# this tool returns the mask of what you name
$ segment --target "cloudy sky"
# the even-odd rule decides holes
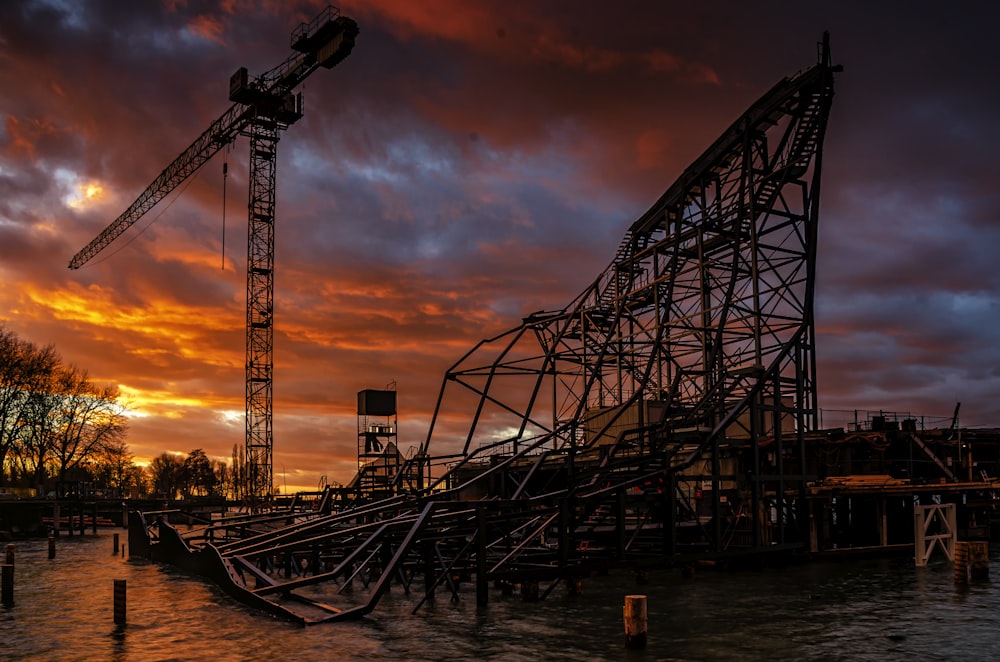
[[[792,3],[588,1],[343,0],[340,9],[362,28],[354,53],[339,67],[316,72],[304,85],[305,117],[285,133],[279,146],[276,272],[274,471],[290,488],[350,479],[356,464],[356,392],[397,383],[402,449],[423,442],[444,371],[477,340],[515,325],[526,312],[562,307],[606,267],[626,229],[739,114],[779,79],[815,64],[822,31],[830,30],[835,62],[843,64],[826,141],[816,304],[819,400],[828,424],[855,408],[907,412],[941,423],[960,401],[963,426],[1000,426],[1000,126],[1000,61],[991,45],[1000,22],[991,2]],[[198,448],[224,460],[243,439],[247,144],[240,139],[82,270],[67,270],[68,260],[130,204],[149,182],[228,107],[228,76],[241,65],[258,74],[287,57],[290,30],[326,5],[302,0],[6,0],[0,11],[0,320],[24,339],[55,346],[66,362],[88,369],[95,382],[118,384],[133,406],[128,443],[139,459]],[[222,166],[230,164],[224,199]]]

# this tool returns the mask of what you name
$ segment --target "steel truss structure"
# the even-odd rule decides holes
[[[375,502],[349,488],[327,489],[316,507],[293,504],[283,513],[225,520],[184,534],[160,524],[157,545],[133,540],[130,550],[147,549],[212,576],[242,601],[308,623],[355,618],[369,613],[391,584],[422,590],[416,609],[445,589],[458,601],[462,583],[474,576],[476,601],[486,603],[489,581],[542,596],[596,567],[683,563],[704,557],[802,547],[809,533],[803,515],[809,468],[805,448],[817,419],[813,303],[823,137],[832,103],[834,67],[824,38],[819,64],[776,85],[747,110],[628,230],[609,267],[563,310],[531,314],[511,330],[481,342],[447,370],[426,442],[399,473],[432,477]],[[369,588],[366,597],[341,607],[330,606],[353,581]],[[456,446],[440,438],[455,439],[456,420],[465,420]]]
[[[513,329],[480,343],[447,372],[428,440],[430,448],[435,423],[452,393],[471,414],[461,453],[462,460],[515,452],[525,445],[568,457],[598,448],[605,465],[624,455],[640,455],[659,464],[677,481],[709,484],[683,492],[721,495],[720,482],[738,477],[723,474],[722,457],[748,450],[752,518],[759,518],[762,494],[771,482],[783,524],[791,521],[784,483],[792,479],[784,462],[791,452],[796,455],[794,481],[804,486],[804,438],[817,426],[813,309],[822,145],[833,94],[833,67],[825,44],[820,64],[795,77],[781,81],[738,120],[629,229],[609,267],[567,307],[560,311],[534,313]],[[721,545],[721,532],[714,531],[713,545]],[[523,494],[527,485],[519,483],[513,493]]]

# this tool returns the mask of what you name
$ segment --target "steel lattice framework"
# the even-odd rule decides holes
[[[554,448],[595,442],[616,417],[640,425],[657,424],[661,431],[702,430],[698,453],[735,425],[751,438],[814,429],[816,416],[813,301],[822,144],[833,92],[833,70],[825,53],[822,63],[794,77],[782,80],[736,121],[628,230],[610,266],[562,311],[533,313],[515,328],[478,344],[447,372],[427,444],[429,449],[437,421],[454,401],[471,412],[461,454],[465,456],[529,442]]]

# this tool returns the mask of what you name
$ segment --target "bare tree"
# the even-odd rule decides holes
[[[215,475],[215,494],[221,496],[226,497],[232,493],[232,475],[227,464],[221,461],[212,461],[212,468]]]
[[[52,346],[39,348],[0,325],[0,485],[16,472],[39,487],[54,475],[65,481],[67,472],[75,468],[88,468],[97,461],[97,454],[104,449],[123,449],[126,430],[125,405],[121,401],[117,388],[113,386],[97,387],[89,380],[86,372],[73,366],[63,367],[60,358]]]
[[[216,485],[216,478],[211,462],[202,449],[194,449],[184,461],[185,486],[184,491],[185,496],[208,496],[214,493]]]
[[[32,417],[38,410],[38,402],[33,400],[33,394],[46,392],[60,360],[52,345],[40,348],[29,342],[20,339],[11,331],[0,325],[0,485],[5,483],[7,474],[5,470],[8,465],[8,456],[13,451],[18,454],[17,447],[35,423]],[[18,458],[22,467],[27,469],[24,455]]]
[[[232,455],[232,465],[229,473],[230,477],[230,498],[237,501],[243,500],[246,495],[246,476],[244,448],[234,443]]]
[[[152,488],[148,470],[142,466],[132,465],[127,472],[123,488],[132,492],[134,492],[134,496],[141,497],[149,496],[152,490]]]
[[[158,494],[162,493],[169,499],[175,499],[184,485],[184,461],[178,456],[168,453],[163,453],[152,460],[148,468],[154,491]]]
[[[56,394],[59,400],[56,410],[57,419],[55,427],[55,434],[51,441],[52,455],[60,481],[64,479],[67,471],[80,465],[107,444],[118,443],[123,439],[127,429],[124,405],[120,402],[118,388],[113,386],[97,387],[90,382],[86,372],[71,366],[60,371],[56,381]]]
[[[55,412],[58,405],[58,397],[51,393],[49,386],[39,385],[36,389],[28,392],[23,409],[23,423],[15,440],[15,451],[21,465],[23,475],[32,475],[34,485],[43,487],[48,474],[48,461],[51,448],[51,441],[55,434],[56,417]]]
[[[134,463],[134,457],[123,440],[119,439],[102,444],[93,455],[92,462],[92,471],[96,484],[101,487],[121,490],[123,493],[134,481],[136,465]]]

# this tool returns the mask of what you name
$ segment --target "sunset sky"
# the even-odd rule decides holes
[[[943,424],[959,401],[964,426],[1000,426],[1000,58],[993,47],[1000,12],[987,2],[674,2],[342,0],[341,11],[362,29],[353,54],[335,69],[318,71],[304,85],[305,117],[283,134],[279,147],[276,258],[274,473],[289,488],[314,489],[321,475],[346,483],[356,468],[356,392],[397,382],[401,449],[423,442],[444,371],[478,340],[515,325],[529,311],[561,308],[606,267],[626,229],[722,131],[775,82],[815,63],[822,31],[830,30],[834,61],[843,65],[825,145],[816,307],[819,402],[830,422],[854,408],[914,413]],[[132,406],[128,442],[138,459],[199,448],[224,461],[243,439],[247,144],[243,138],[230,151],[223,252],[223,153],[83,269],[68,271],[69,259],[122,212],[161,171],[228,107],[228,78],[240,65],[260,74],[288,56],[290,29],[316,15],[325,3],[240,0],[5,0],[0,9],[0,320],[25,340],[55,345],[65,362],[87,369],[95,382],[117,384]]]

